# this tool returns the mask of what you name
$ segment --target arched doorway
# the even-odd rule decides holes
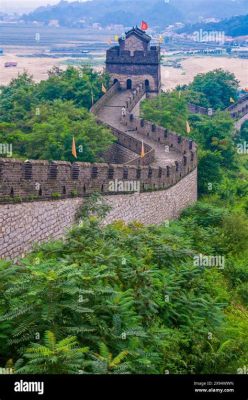
[[[127,89],[132,89],[132,80],[131,79],[127,79]]]
[[[113,84],[117,83],[118,81],[118,79],[114,79]]]
[[[148,90],[149,90],[150,84],[148,79],[146,79],[145,82],[145,89]]]

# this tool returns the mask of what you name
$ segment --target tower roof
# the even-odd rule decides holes
[[[126,38],[130,37],[131,35],[135,35],[142,40],[147,42],[148,44],[151,40],[151,37],[145,33],[146,32],[140,29],[136,26],[137,27],[133,27],[132,29],[125,33]]]

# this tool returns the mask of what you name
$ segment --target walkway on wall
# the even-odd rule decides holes
[[[235,123],[235,127],[237,131],[240,131],[242,126],[244,122],[248,120],[248,113],[245,115],[240,119],[236,122]]]
[[[164,167],[169,164],[173,164],[177,161],[180,161],[182,159],[182,155],[172,150],[168,151],[168,148],[160,144],[155,142],[151,139],[140,134],[135,131],[131,131],[126,128],[121,122],[121,111],[122,107],[126,105],[126,102],[133,90],[119,90],[113,97],[109,99],[106,103],[96,114],[97,118],[104,123],[106,123],[114,128],[126,133],[134,138],[142,141],[146,144],[152,147],[155,151],[155,162],[151,164],[151,166],[158,167]]]

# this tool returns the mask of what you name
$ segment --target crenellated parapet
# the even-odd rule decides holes
[[[146,92],[146,88],[144,83],[141,83],[136,86],[136,87],[132,92],[126,101],[125,106],[126,110],[130,112],[130,111],[134,110],[133,109],[139,102],[145,94]]]
[[[0,201],[5,203],[19,201],[28,201],[66,198],[71,197],[84,197],[96,192],[108,195],[114,194],[111,189],[111,183],[114,180],[123,181],[135,181],[139,182],[140,191],[144,192],[148,190],[161,190],[169,187],[180,181],[180,179],[194,169],[196,160],[189,155],[191,154],[185,154],[181,162],[177,162],[173,165],[169,165],[164,168],[149,166],[151,165],[140,165],[137,158],[137,162],[125,164],[89,163],[73,163],[61,161],[52,162],[37,160],[23,161],[12,159],[0,159]]]
[[[149,52],[145,52],[140,50],[136,50],[132,52],[128,50],[122,50],[117,46],[107,50],[106,64],[135,64],[140,65],[138,64],[146,65],[153,64],[158,65],[160,62],[160,51],[159,47],[154,46],[150,48]]]
[[[133,130],[144,136],[144,141],[146,137],[151,138],[155,142],[161,145],[168,147],[168,151],[172,150],[182,154],[182,155],[196,153],[197,147],[195,142],[167,129],[140,118],[136,117],[131,113],[127,113],[127,114],[122,120],[124,125],[128,127],[128,129]]]

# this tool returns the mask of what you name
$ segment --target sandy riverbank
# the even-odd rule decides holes
[[[193,80],[194,76],[200,73],[204,73],[217,68],[222,68],[234,73],[240,82],[241,87],[248,87],[248,60],[242,59],[218,57],[189,57],[181,62],[183,69],[178,69],[169,67],[161,66],[163,89],[171,89],[180,84],[187,84]],[[48,76],[47,71],[51,69],[54,65],[59,66],[64,69],[66,68],[65,62],[67,58],[60,58],[56,59],[50,58],[40,58],[18,57],[18,55],[28,54],[27,50],[15,48],[9,48],[4,55],[0,57],[0,84],[6,85],[20,73],[26,71],[31,74],[36,82],[47,79]],[[4,68],[4,63],[8,61],[14,61],[18,63],[17,67],[11,68]],[[101,68],[97,67],[98,71]]]
[[[25,71],[32,75],[35,81],[38,82],[42,80],[47,80],[48,76],[47,70],[48,72],[52,67],[56,65],[62,68],[66,68],[66,66],[61,63],[67,59],[40,58],[18,57],[18,55],[23,54],[28,54],[28,51],[14,51],[9,50],[2,56],[0,56],[0,84],[7,85],[12,79],[17,77],[19,73],[23,73]],[[10,61],[17,62],[17,67],[5,68],[4,63]]]
[[[201,73],[205,73],[212,70],[219,68],[229,71],[235,74],[235,75],[240,82],[240,86],[243,88],[248,87],[248,59],[227,58],[221,57],[211,57],[190,57],[185,60],[181,61],[182,69],[178,69],[169,67],[162,67],[162,77],[163,89],[171,89],[180,84],[182,85],[190,83],[197,74]]]

